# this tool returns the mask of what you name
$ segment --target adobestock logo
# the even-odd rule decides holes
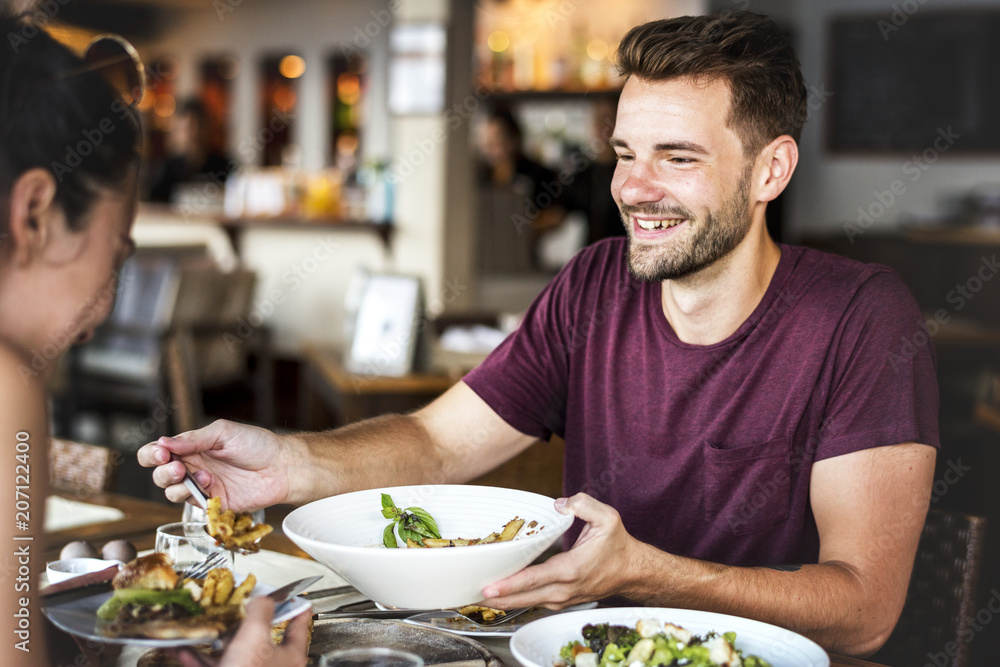
[[[856,236],[862,235],[889,211],[908,192],[908,184],[902,179],[895,179],[886,190],[873,190],[873,200],[866,206],[859,206],[857,210],[858,216],[855,222],[844,223],[843,228],[850,243],[854,244]],[[938,127],[937,135],[928,147],[902,164],[901,171],[910,183],[915,183],[963,136],[950,127]]]

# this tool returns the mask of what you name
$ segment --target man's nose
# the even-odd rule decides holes
[[[655,177],[653,170],[637,160],[628,166],[627,172],[623,174],[619,190],[618,197],[621,203],[631,205],[638,205],[660,201],[664,198],[665,190]]]

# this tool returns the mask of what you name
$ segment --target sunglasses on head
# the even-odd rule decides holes
[[[135,109],[143,97],[146,87],[146,77],[145,68],[136,50],[128,41],[118,35],[104,34],[96,37],[88,44],[82,57],[84,63],[38,82],[24,90],[14,104],[1,134],[6,135],[10,128],[10,122],[17,116],[26,100],[38,87],[68,79],[91,72],[99,73],[118,94],[121,101],[129,107]]]
[[[117,35],[103,34],[94,38],[88,45],[83,55],[84,65],[65,71],[52,79],[56,82],[93,71],[100,73],[103,77],[118,93],[124,102],[130,106],[136,106],[142,99],[146,86],[145,67],[135,48],[125,39]]]

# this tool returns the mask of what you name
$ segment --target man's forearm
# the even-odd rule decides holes
[[[899,612],[873,582],[864,582],[849,565],[834,562],[781,569],[736,567],[675,556],[643,543],[638,550],[636,566],[622,592],[626,597],[647,605],[700,609],[748,617],[788,628],[809,637],[829,650],[851,655],[868,655],[879,647],[891,631]]]
[[[419,419],[408,415],[385,415],[324,432],[291,434],[282,437],[289,455],[288,467],[295,479],[289,486],[289,503],[299,504],[341,493],[374,487],[452,481],[445,477],[443,460]]]

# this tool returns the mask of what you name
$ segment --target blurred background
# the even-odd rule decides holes
[[[119,277],[120,295],[112,319],[99,338],[70,357],[55,386],[56,434],[121,452],[117,491],[160,499],[145,473],[134,469],[134,449],[156,437],[227,417],[281,429],[328,427],[386,410],[412,409],[444,390],[502,339],[547,280],[583,245],[622,232],[608,189],[614,160],[607,147],[620,84],[612,63],[618,40],[636,23],[667,16],[748,9],[769,14],[787,31],[798,49],[810,94],[798,169],[789,189],[768,210],[768,225],[776,240],[819,247],[898,269],[925,311],[926,331],[900,343],[900,356],[933,343],[939,363],[942,443],[934,505],[986,516],[994,521],[987,562],[1000,563],[1000,505],[993,481],[1000,468],[1000,289],[996,256],[1000,245],[1000,2],[895,0],[325,0],[62,0],[37,3],[34,11],[65,41],[82,48],[96,33],[115,32],[134,42],[146,64],[149,87],[141,103],[147,133],[143,199],[134,233],[140,250]],[[559,459],[548,454],[528,466],[543,490],[558,489]],[[983,594],[1000,585],[996,564],[984,575]]]

